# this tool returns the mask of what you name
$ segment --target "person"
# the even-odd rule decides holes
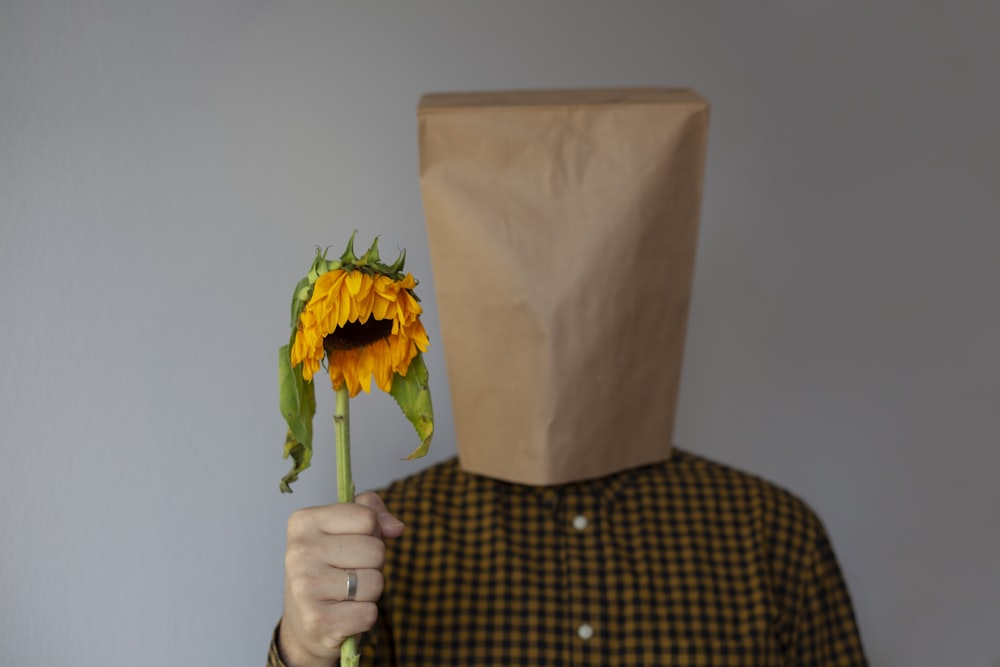
[[[862,667],[866,662],[849,594],[825,529],[817,515],[795,495],[763,479],[673,446],[672,437],[691,288],[707,135],[708,103],[690,89],[630,89],[441,94],[424,96],[418,109],[422,193],[459,455],[348,504],[301,509],[288,520],[284,612],[268,653],[271,667],[327,667],[335,662],[343,638],[360,632],[362,664],[399,667],[411,665],[681,665],[719,667]]]
[[[362,632],[362,665],[662,664],[727,666],[780,665],[861,667],[867,665],[849,594],[825,529],[813,511],[792,494],[757,477],[676,448],[667,461],[622,471],[604,478],[550,487],[515,484],[465,471],[454,458],[375,493],[360,494],[355,503],[310,508],[294,513],[288,523],[284,612],[270,649],[268,667],[326,667],[336,663],[342,638]],[[356,571],[356,600],[347,601],[347,569]]]

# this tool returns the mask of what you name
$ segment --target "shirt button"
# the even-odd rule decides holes
[[[586,623],[579,625],[577,633],[580,638],[584,640],[588,640],[594,636],[594,630],[592,626]]]
[[[588,525],[588,519],[583,514],[575,516],[572,522],[573,527],[579,531],[582,531],[586,529]]]

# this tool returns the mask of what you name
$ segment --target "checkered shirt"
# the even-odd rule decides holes
[[[462,472],[454,458],[381,491],[387,505],[407,526],[402,538],[387,541],[386,584],[376,628],[362,637],[362,664],[403,666],[586,665],[666,665],[692,667],[859,667],[867,665],[848,592],[824,528],[814,513],[794,495],[758,478],[677,449],[668,461],[603,478],[553,488],[516,485]],[[282,666],[276,645],[272,642],[268,666]]]

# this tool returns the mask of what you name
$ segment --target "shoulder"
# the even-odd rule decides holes
[[[826,530],[817,513],[796,494],[760,476],[683,451],[675,451],[674,456],[651,473],[656,485],[667,490],[660,494],[661,512],[682,525],[698,524],[706,539],[724,549],[736,538],[743,556],[754,560],[759,574],[781,610],[794,607],[802,582],[824,577],[823,572],[832,572],[836,580],[837,566]],[[652,490],[644,493],[656,495]]]
[[[739,515],[743,521],[750,522],[761,532],[773,537],[792,538],[796,541],[811,542],[821,537],[825,531],[817,514],[804,500],[791,491],[758,475],[676,448],[671,458],[659,466],[652,483],[673,489],[676,497],[691,498],[710,504],[726,513]]]
[[[797,546],[824,540],[825,533],[821,520],[809,505],[793,492],[760,476],[675,447],[670,459],[664,462],[618,473],[610,483],[623,491],[625,498],[638,505],[657,505],[672,512],[692,508],[754,529],[768,541]],[[467,510],[470,506],[488,502],[496,497],[498,488],[511,485],[463,472],[456,458],[452,457],[392,483],[378,492],[393,511],[406,513],[431,511],[436,514]]]

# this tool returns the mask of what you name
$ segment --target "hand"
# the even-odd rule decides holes
[[[279,631],[279,644],[283,659],[291,667],[328,667],[339,659],[340,645],[348,637],[369,630],[377,618],[376,603],[383,590],[384,538],[399,537],[404,525],[389,512],[379,497],[372,493],[362,493],[351,503],[341,503],[298,510],[289,518],[285,566],[284,612]],[[356,571],[357,583],[355,601],[347,601],[348,567]]]

